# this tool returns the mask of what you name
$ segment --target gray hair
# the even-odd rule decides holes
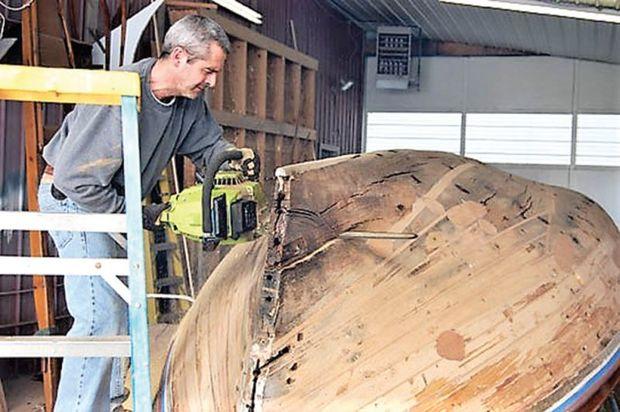
[[[231,47],[230,41],[222,27],[210,18],[198,15],[189,15],[184,17],[172,25],[165,35],[162,51],[162,56],[169,55],[175,47],[182,47],[189,53],[194,56],[204,56],[204,52],[208,52],[209,43],[214,40],[223,50],[226,54],[230,53]]]

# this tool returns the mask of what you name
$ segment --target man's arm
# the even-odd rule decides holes
[[[82,208],[91,212],[104,213],[117,213],[125,211],[125,198],[119,195],[111,184],[113,177],[122,166],[122,136],[120,112],[120,107],[109,106],[81,105],[76,107],[76,116],[70,126],[63,123],[63,127],[70,127],[72,130],[64,130],[67,134],[62,148],[54,162],[54,185],[62,192]]]

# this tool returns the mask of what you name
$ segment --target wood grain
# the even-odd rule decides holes
[[[268,235],[255,243],[234,248],[214,273],[181,326],[173,350],[172,377],[165,386],[174,393],[174,410],[324,410],[539,410],[550,406],[580,382],[619,343],[620,311],[620,233],[608,215],[591,200],[575,192],[522,179],[470,159],[444,153],[409,151],[391,151],[341,157],[280,168]],[[417,234],[409,239],[341,239],[340,234],[352,231]]]

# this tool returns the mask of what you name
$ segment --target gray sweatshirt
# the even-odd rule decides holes
[[[43,150],[43,156],[46,162],[54,167],[54,185],[63,193],[81,207],[91,212],[102,213],[120,213],[125,211],[125,199],[118,188],[124,188],[123,171],[121,121],[120,106],[76,105],[73,111],[66,116],[60,128]],[[149,58],[119,69],[139,73],[141,81],[141,110],[138,117],[139,128],[142,198],[152,191],[166,165],[175,154],[188,156],[197,167],[203,167],[216,153],[233,146],[223,138],[221,128],[212,117],[202,96],[195,99],[176,97],[171,105],[165,105],[153,96],[149,86],[150,71],[157,59]]]

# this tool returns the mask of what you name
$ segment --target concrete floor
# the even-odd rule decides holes
[[[3,380],[2,385],[3,383],[8,409],[11,412],[44,412],[43,383],[35,380],[28,376],[22,376],[11,380]]]
[[[33,380],[30,376],[21,376],[15,379],[1,381],[3,385],[9,412],[44,412],[43,382]],[[165,362],[166,354],[170,340],[176,330],[177,325],[165,324],[159,324],[150,326],[151,374],[151,386],[153,393],[157,390],[161,373]],[[127,409],[131,410],[131,396],[128,401],[123,406]],[[126,381],[126,386],[130,387],[130,379],[128,375]],[[2,408],[0,405],[0,412],[2,412]]]

